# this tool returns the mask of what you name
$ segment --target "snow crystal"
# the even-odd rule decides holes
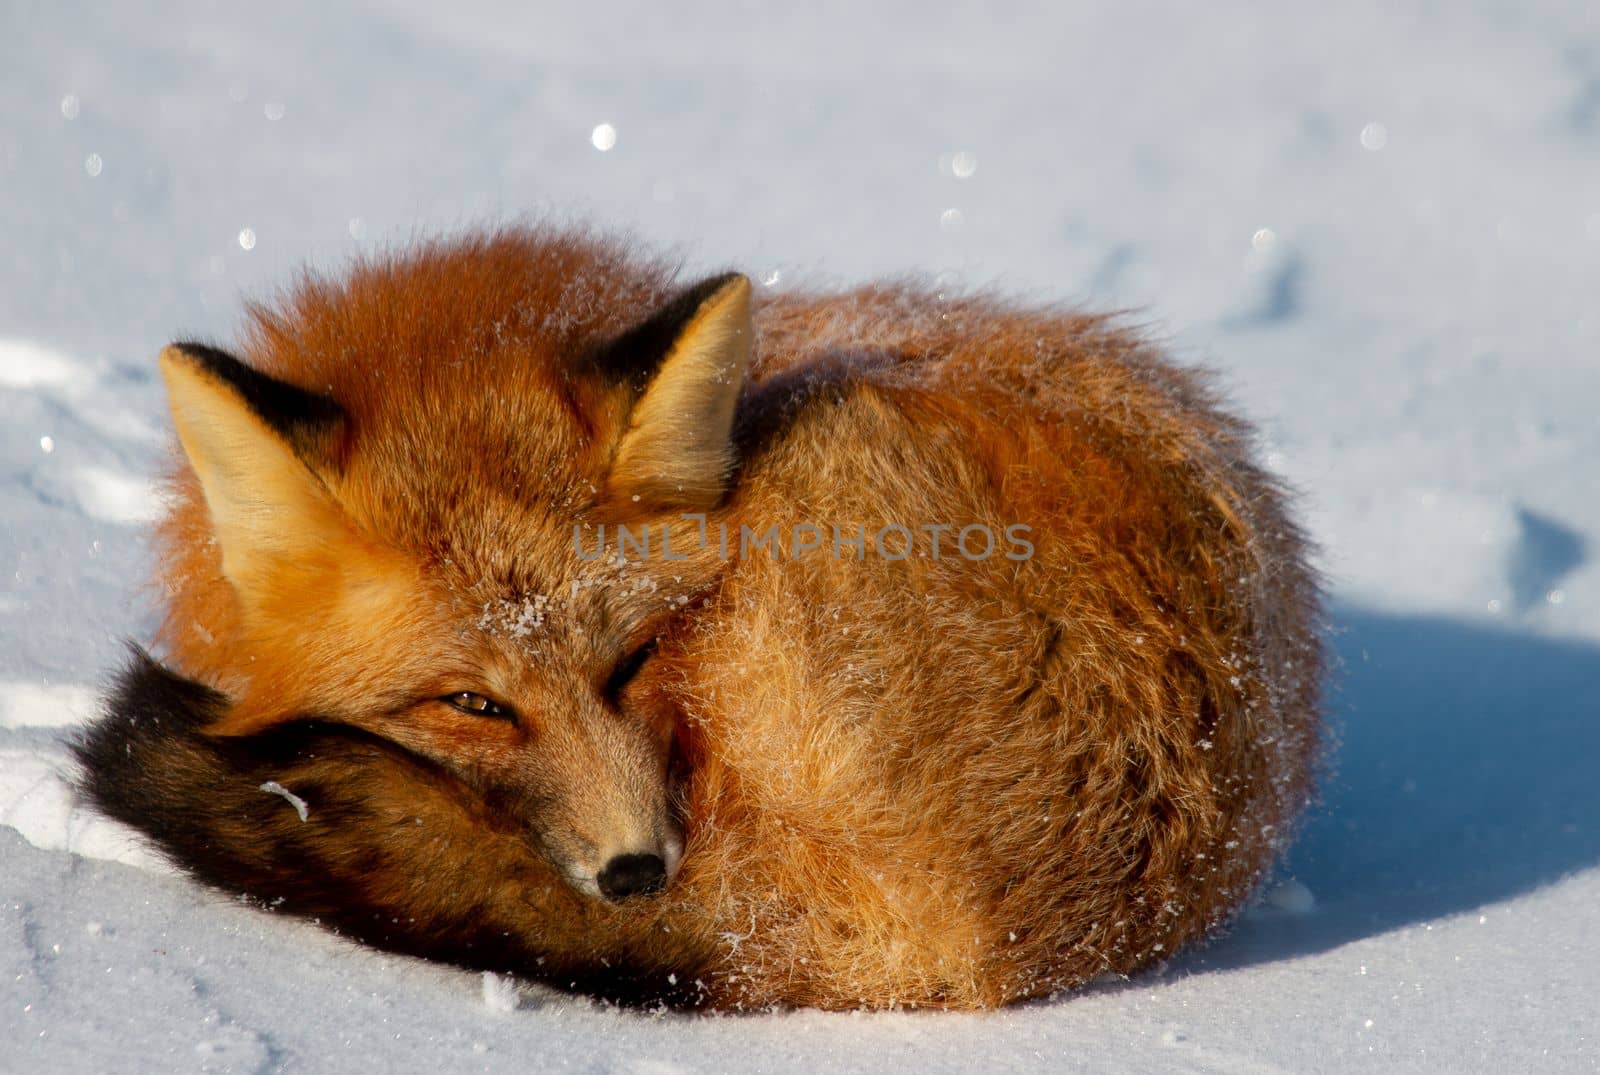
[[[510,1013],[520,1006],[520,995],[518,986],[514,978],[486,971],[481,973],[481,992],[483,1004],[492,1011],[499,1013]]]
[[[543,627],[549,613],[555,609],[555,603],[546,595],[538,594],[525,597],[520,600],[504,599],[485,603],[478,621],[478,629],[504,632],[517,639],[527,638]]]
[[[280,784],[274,781],[268,781],[259,786],[260,791],[280,796],[294,808],[302,823],[308,820],[308,806],[305,800],[290,791]]]

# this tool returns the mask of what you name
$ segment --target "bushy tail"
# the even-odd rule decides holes
[[[175,673],[137,649],[115,683],[100,717],[71,744],[80,768],[79,789],[99,810],[147,834],[169,858],[208,885],[247,896],[267,908],[312,918],[369,944],[482,969],[508,970],[627,1002],[693,1004],[654,959],[634,959],[626,922],[590,921],[591,910],[571,895],[524,834],[505,830],[477,795],[434,765],[370,734],[327,721],[301,720],[260,735],[234,738],[206,734],[230,703],[224,695]],[[681,968],[697,961],[685,951],[669,961]]]

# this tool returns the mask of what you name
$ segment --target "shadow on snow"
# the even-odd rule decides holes
[[[1321,797],[1289,855],[1285,873],[1308,885],[1318,902],[1311,914],[1253,911],[1218,941],[1176,962],[1174,970],[1223,969],[1329,949],[1352,940],[1502,901],[1600,862],[1600,646],[1545,639],[1443,619],[1390,615],[1347,607],[1335,609],[1337,666],[1329,710],[1337,743]]]

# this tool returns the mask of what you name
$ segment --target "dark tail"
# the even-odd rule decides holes
[[[371,945],[483,969],[510,971],[628,1003],[694,1004],[662,971],[646,969],[660,960],[634,958],[606,923],[584,921],[590,911],[565,886],[524,834],[509,832],[489,814],[481,797],[436,766],[368,733],[325,721],[301,720],[253,737],[223,738],[204,732],[228,707],[226,696],[174,673],[136,649],[96,721],[71,744],[80,767],[79,790],[101,811],[143,832],[172,860],[209,886],[246,896],[264,907],[311,918]],[[696,960],[686,951],[669,960],[680,972]]]

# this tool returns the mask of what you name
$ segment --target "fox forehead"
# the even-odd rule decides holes
[[[479,515],[470,542],[421,555],[380,534],[340,552],[341,582],[332,593],[308,594],[297,588],[296,602],[311,599],[322,607],[274,610],[274,619],[337,636],[367,658],[346,663],[396,690],[419,691],[492,687],[507,696],[588,687],[629,651],[665,630],[688,596],[711,585],[715,571],[698,562],[584,561],[577,555],[570,525],[553,535],[549,512],[527,507],[517,514],[506,509],[494,518]],[[363,556],[363,547],[380,549],[380,556]]]
[[[337,456],[336,495],[357,519],[411,547],[465,550],[485,528],[527,537],[543,515],[569,516],[594,500],[631,400],[617,378],[596,374],[592,358],[666,299],[674,288],[669,265],[640,259],[623,244],[574,234],[554,235],[526,229],[510,229],[462,241],[425,245],[400,257],[364,261],[339,279],[306,277],[285,303],[254,306],[243,342],[247,362],[265,373],[335,399],[349,420]]]
[[[583,457],[586,446],[574,446],[564,457],[554,458],[548,444],[503,444],[500,451],[485,453],[468,444],[423,445],[404,455],[390,444],[357,442],[347,467],[329,482],[330,490],[356,526],[375,540],[410,553],[421,570],[484,603],[536,597],[565,604],[576,567],[572,533],[594,504],[594,484]]]
[[[333,714],[400,710],[420,700],[465,691],[488,693],[519,708],[545,706],[601,680],[626,643],[631,619],[598,587],[569,588],[559,599],[549,590],[514,590],[473,580],[459,565],[445,565],[431,571],[399,554],[370,559],[353,550],[342,556],[341,574],[308,579],[313,585],[277,587],[265,609],[267,626],[251,668],[267,690],[258,704],[276,712],[285,706]],[[279,625],[287,625],[287,634],[278,638]]]
[[[570,545],[570,523],[582,518],[597,501],[610,451],[624,417],[624,407],[596,385],[578,382],[561,360],[510,344],[455,367],[460,384],[442,383],[438,371],[425,378],[383,377],[380,389],[343,396],[330,393],[351,415],[337,470],[323,479],[355,524],[398,545],[441,560],[480,560],[486,576],[512,576],[520,563],[550,559],[563,538]]]

